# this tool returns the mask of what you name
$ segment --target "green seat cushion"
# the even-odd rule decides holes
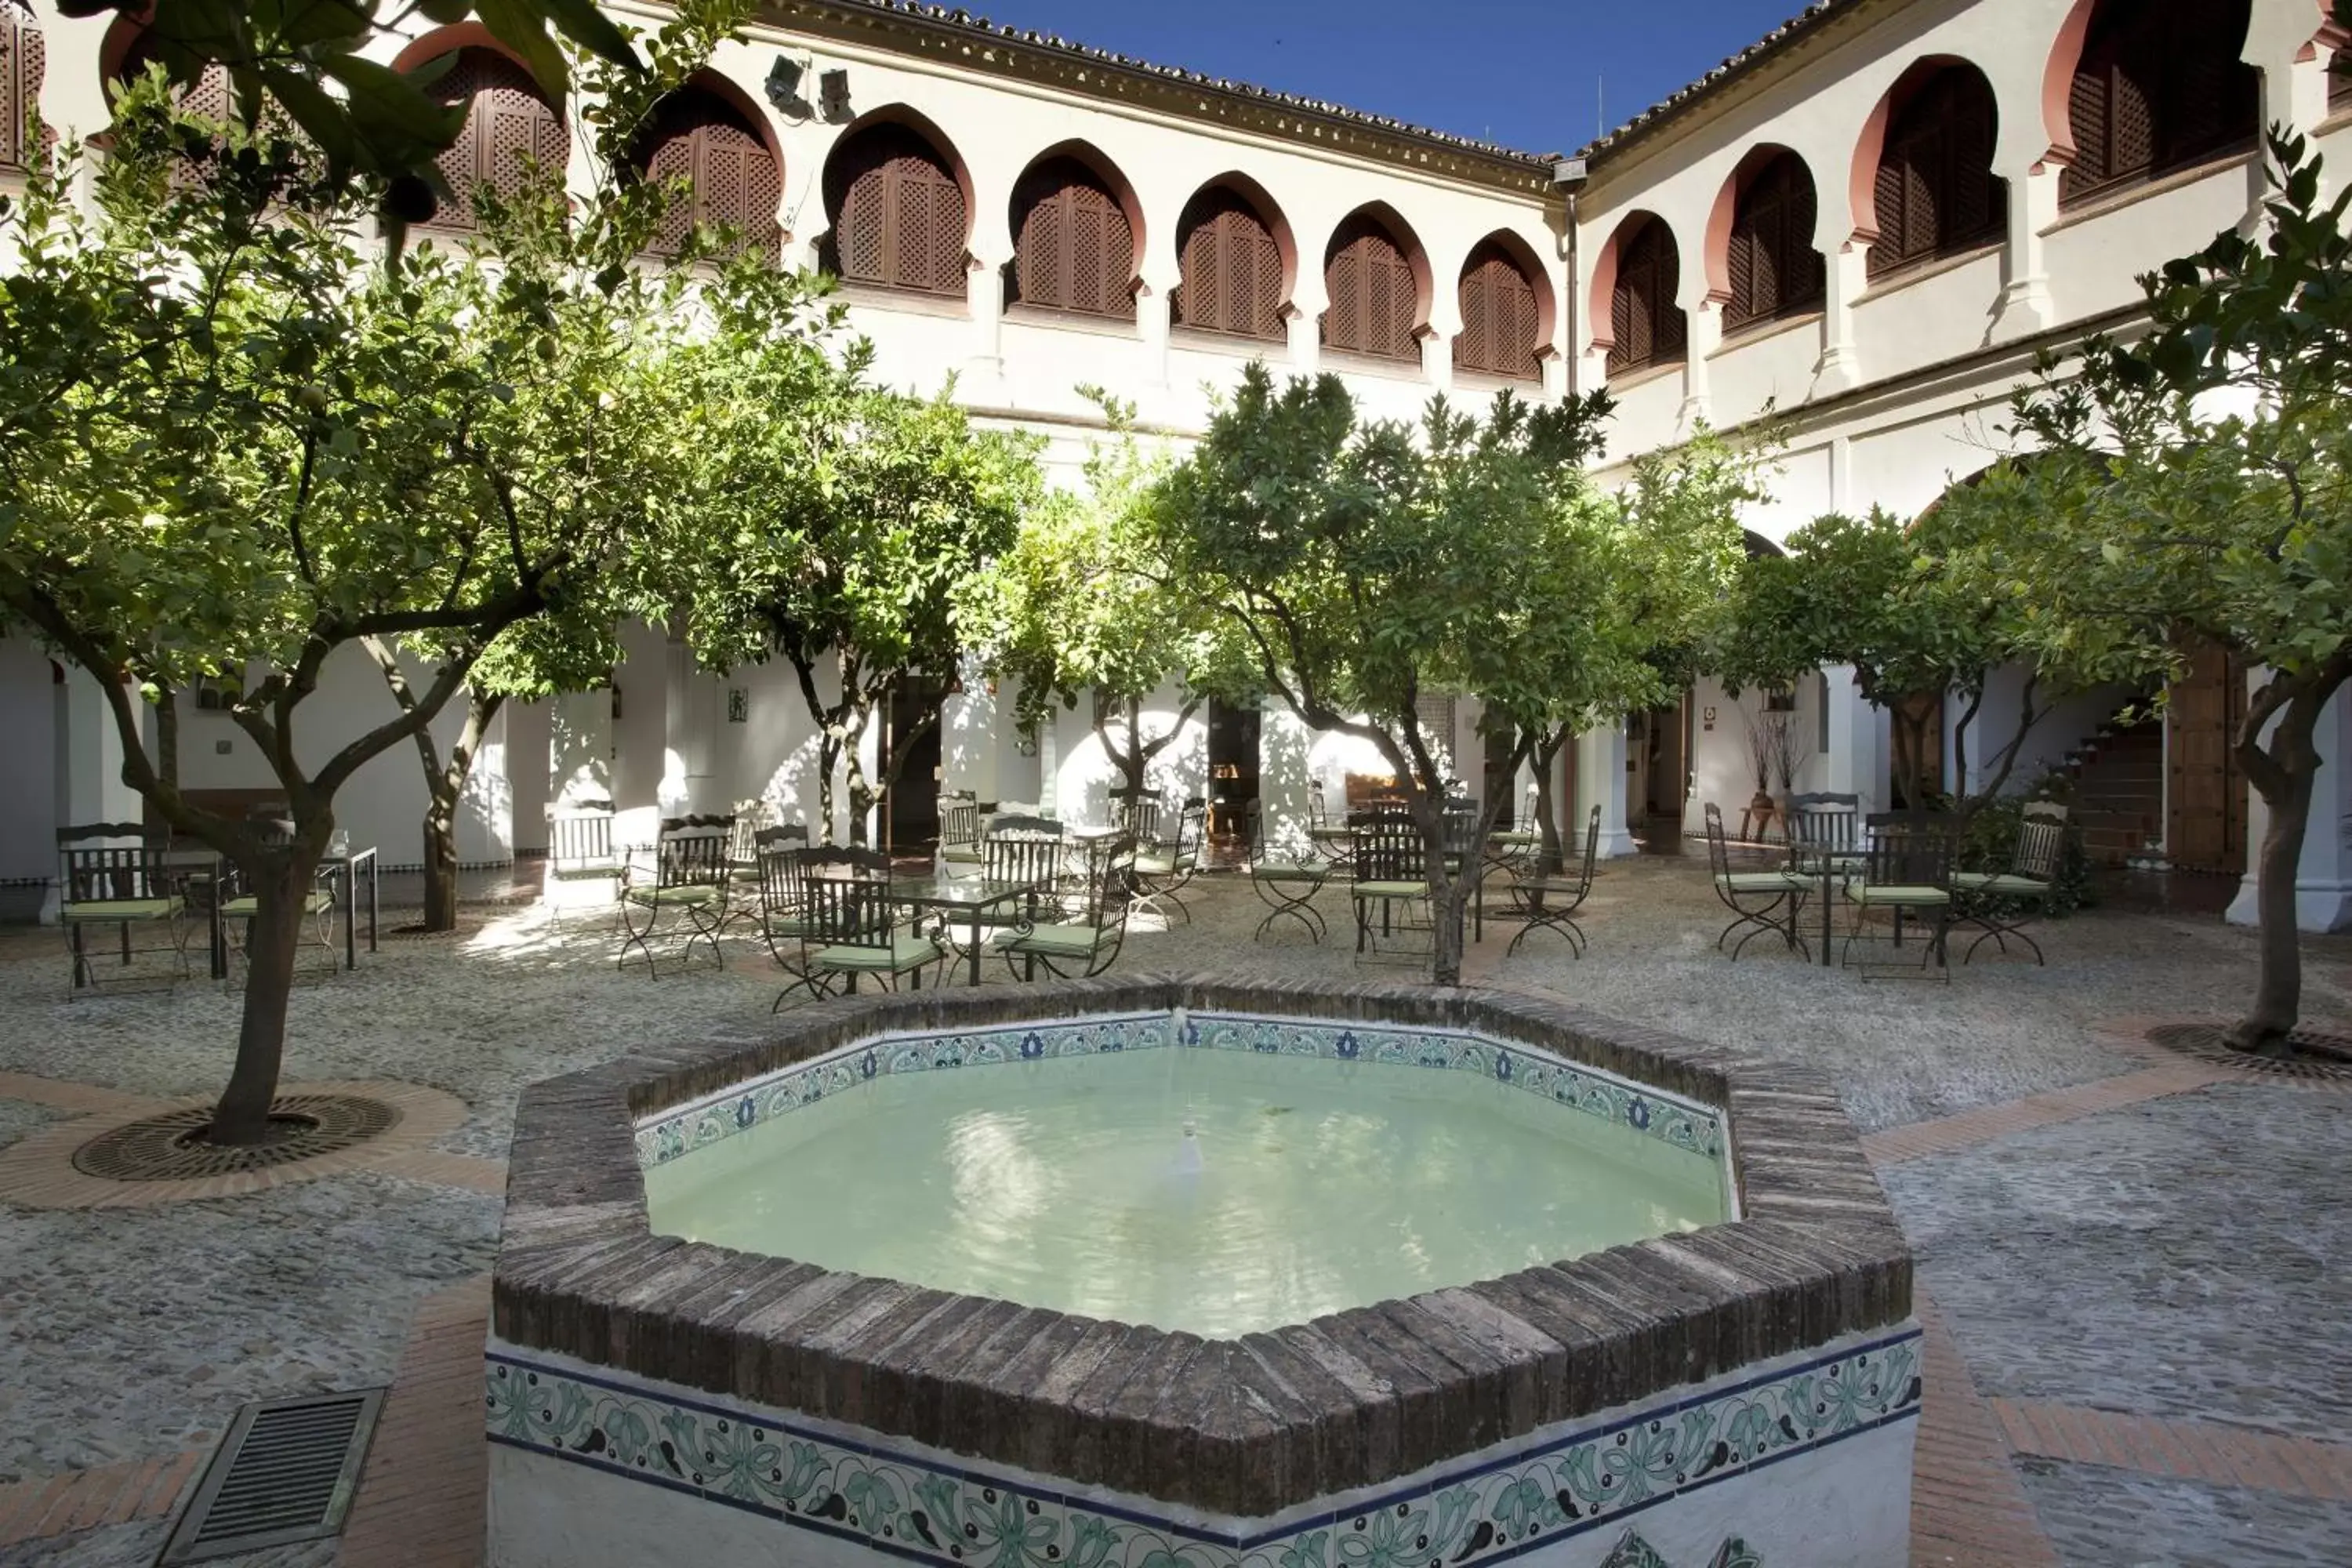
[[[1091,957],[1107,933],[1094,926],[1076,923],[1039,925],[1025,931],[1008,931],[996,937],[997,945],[1004,952],[1058,957]]]
[[[888,947],[835,946],[818,949],[809,958],[813,967],[827,970],[900,973],[942,957],[944,950],[930,937],[906,932],[894,938]]]
[[[157,898],[74,900],[62,905],[61,917],[67,922],[142,921],[169,918],[180,913],[184,902],[178,895]]]
[[[1949,903],[1949,895],[1945,889],[1927,885],[1885,884],[1878,885],[1852,884],[1846,888],[1846,896],[1850,900],[1865,905],[1939,907]]]
[[[1268,862],[1251,868],[1250,876],[1260,880],[1298,882],[1320,882],[1328,879],[1328,871],[1327,867],[1279,862]]]
[[[2008,873],[1957,872],[1952,876],[1955,886],[1963,890],[2025,897],[2040,897],[2050,893],[2052,884],[2042,879]]]
[[[721,897],[721,889],[715,885],[698,883],[679,885],[667,888],[632,889],[626,895],[629,901],[642,905],[699,905]]]
[[[1776,871],[1738,872],[1717,876],[1714,880],[1718,889],[1734,893],[1781,893],[1810,890],[1813,884],[1811,879],[1790,873]]]
[[[764,928],[771,936],[780,938],[804,937],[814,931],[814,923],[798,916],[782,916],[766,919]]]
[[[1192,870],[1197,865],[1196,858],[1189,851],[1176,858],[1160,854],[1139,855],[1134,864],[1134,869],[1139,875],[1162,877]]]
[[[605,878],[616,875],[620,868],[617,859],[609,858],[575,861],[551,861],[549,874],[558,879],[596,878]]]
[[[1533,847],[1541,841],[1538,833],[1514,830],[1495,832],[1489,836],[1489,843],[1512,847]]]
[[[965,864],[978,864],[983,860],[983,852],[977,845],[960,844],[941,847],[939,857],[945,861]]]
[[[220,913],[228,918],[251,918],[257,914],[258,901],[257,896],[248,895],[224,901]],[[304,903],[304,913],[317,914],[331,908],[333,901],[331,892],[324,889],[314,889]]]
[[[1426,884],[1421,881],[1404,880],[1358,880],[1351,885],[1357,898],[1387,900],[1426,897],[1428,890]]]

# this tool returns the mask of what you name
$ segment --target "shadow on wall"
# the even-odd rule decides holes
[[[551,805],[565,807],[588,799],[610,800],[613,793],[610,693],[601,690],[558,697],[550,718]]]
[[[1083,825],[1108,825],[1112,820],[1108,792],[1124,784],[1123,777],[1099,735],[1088,724],[1075,743],[1065,749],[1057,770],[1055,800],[1066,819]],[[1171,810],[1191,796],[1207,795],[1207,726],[1198,712],[1185,722],[1176,740],[1151,759],[1145,771],[1145,787],[1158,789]],[[1164,733],[1176,721],[1175,706],[1156,706],[1144,709],[1141,721],[1147,737]]]

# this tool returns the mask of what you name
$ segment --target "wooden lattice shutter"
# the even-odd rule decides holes
[[[1971,70],[1946,69],[1915,94],[1892,121],[1874,184],[1878,237],[1872,245],[1866,268],[1873,278],[1909,263],[1965,249],[1997,236],[2005,214],[2000,184],[1990,171],[1994,145],[1995,110],[1988,84]]]
[[[873,127],[835,155],[826,181],[832,230],[825,246],[827,264],[846,281],[950,296],[964,293],[967,216],[962,190],[943,159],[920,135],[905,127],[887,124]]]
[[[1732,327],[1798,312],[1818,306],[1825,292],[1825,265],[1811,243],[1819,215],[1811,175],[1792,154],[1780,154],[1755,174],[1735,200],[1735,214],[1727,257],[1732,298],[1725,311],[1725,325]]]
[[[216,63],[205,66],[194,84],[176,89],[175,98],[183,110],[191,115],[219,121],[229,121],[234,116],[233,89],[226,68]],[[118,79],[126,82],[137,80],[158,57],[151,35],[142,31],[128,48],[118,69]]]
[[[734,107],[714,94],[690,86],[669,96],[658,111],[639,161],[650,181],[686,181],[689,196],[667,210],[654,248],[667,255],[683,247],[695,224],[738,232],[744,245],[774,260],[781,253],[781,232],[775,216],[782,191],[782,173],[767,144]]]
[[[1336,235],[1327,262],[1327,290],[1332,303],[1323,321],[1323,343],[1338,350],[1397,360],[1418,360],[1418,286],[1409,261],[1396,241],[1375,222],[1362,217],[1349,219]]]
[[[2328,79],[2328,104],[2332,113],[2352,108],[2352,46],[2336,49],[2330,58]]]
[[[468,47],[429,90],[436,102],[467,105],[466,119],[457,141],[436,160],[452,192],[452,200],[439,204],[429,221],[438,226],[461,229],[473,226],[473,194],[482,184],[509,196],[521,188],[529,163],[561,174],[569,156],[569,135],[562,120],[523,68],[491,50]]]
[[[1180,285],[1171,298],[1175,323],[1198,330],[1278,342],[1286,334],[1280,312],[1283,300],[1283,265],[1279,247],[1265,221],[1239,193],[1219,186],[1194,197],[1181,220]]]
[[[2251,18],[2252,0],[2106,0],[2094,18],[2069,93],[2070,127],[2078,154],[2062,181],[2061,205],[2125,184],[2160,176],[2251,142],[2258,130],[2260,78],[2241,58]]]
[[[1680,358],[1686,347],[1686,317],[1674,302],[1679,284],[1678,255],[1671,232],[1662,221],[1649,219],[1622,244],[1612,301],[1612,344],[1605,366],[1611,375]]]
[[[0,0],[0,166],[20,169],[26,167],[33,150],[26,142],[27,115],[37,106],[44,74],[45,43],[37,20],[18,0]]]
[[[1024,176],[1014,195],[1016,221],[1012,298],[1035,306],[1106,317],[1133,320],[1136,307],[1132,289],[1134,253],[1132,227],[1118,201],[1098,177],[1075,160],[1058,157],[1036,167]]]
[[[1475,248],[1465,268],[1459,290],[1464,328],[1453,345],[1456,367],[1523,380],[1539,379],[1539,312],[1533,282],[1509,253],[1491,242]]]

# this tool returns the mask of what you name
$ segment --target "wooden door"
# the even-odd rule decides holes
[[[884,770],[903,752],[895,782],[883,793],[882,827],[886,847],[894,854],[919,852],[937,843],[940,827],[938,801],[943,758],[940,710],[945,690],[943,683],[929,677],[901,677],[892,688],[880,752]]]
[[[2247,784],[2231,754],[2231,743],[2246,709],[2245,666],[2224,647],[2209,643],[2194,649],[2186,675],[2169,689],[2166,748],[2168,773],[2167,849],[2171,863],[2181,868],[2242,875],[2247,864]]]

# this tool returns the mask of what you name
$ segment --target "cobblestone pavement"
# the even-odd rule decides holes
[[[2232,1081],[1889,1166],[1886,1180],[1972,1379],[1982,1393],[2231,1423],[2305,1437],[2334,1436],[2351,1400],[2344,1290],[2352,1226],[2340,1200],[2352,1096]],[[203,1447],[246,1399],[386,1382],[420,1297],[489,1265],[499,1208],[496,1196],[383,1174],[345,1173],[253,1196],[142,1210],[0,1212],[0,1484]],[[1710,946],[1725,919],[1698,861],[1647,858],[1609,865],[1581,919],[1592,947],[1580,962],[1546,934],[1505,959],[1510,926],[1494,925],[1467,964],[1473,981],[1553,993],[1598,1010],[1814,1064],[1833,1073],[1864,1131],[1893,1128],[2145,1068],[2095,1026],[2116,1016],[2225,1013],[2250,984],[2252,940],[2205,918],[2095,911],[2048,929],[2049,968],[2011,962],[1969,966],[1948,985],[1909,978],[1871,983],[1755,944],[1734,964]],[[520,1085],[668,1039],[760,1033],[781,980],[757,942],[730,939],[727,970],[646,976],[615,970],[609,925],[575,917],[557,931],[529,908],[488,911],[470,936],[387,942],[354,973],[306,978],[290,1007],[288,1079],[385,1078],[432,1085],[465,1100],[470,1118],[442,1142],[449,1151],[500,1158]],[[2063,1562],[2084,1564],[2352,1562],[2352,1505],[2038,1457],[2015,1462]],[[226,1077],[236,1000],[204,982],[68,1003],[63,944],[53,931],[0,934],[0,1069],[159,1097],[210,1090]],[[1295,977],[1356,974],[1339,889],[1323,894],[1331,942],[1249,942],[1264,908],[1237,877],[1195,885],[1192,923],[1136,931],[1122,964]],[[154,1521],[10,1543],[0,1519],[0,1564],[151,1562],[163,1527]],[[2352,943],[2326,938],[2307,950],[2307,1011],[2315,1020],[2352,1017]],[[0,1145],[62,1114],[50,1107],[0,1098]],[[252,1560],[287,1568],[327,1560],[315,1550]]]

